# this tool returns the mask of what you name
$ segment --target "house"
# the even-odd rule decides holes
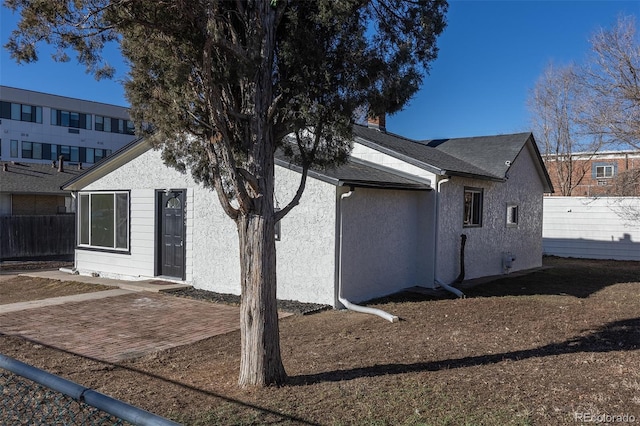
[[[133,123],[130,119],[128,109],[124,107],[5,86],[0,85],[0,159],[13,162],[49,164],[62,156],[64,161],[89,165],[95,163],[135,139]]]
[[[37,215],[54,215],[64,213],[73,213],[75,206],[72,200],[71,192],[62,190],[61,186],[66,182],[79,175],[84,171],[79,165],[70,166],[54,162],[49,164],[27,163],[12,161],[6,162],[0,161],[0,216]]]
[[[310,172],[301,202],[279,224],[276,246],[277,254],[278,298],[340,306],[339,297],[356,303],[416,286],[435,288],[441,283],[447,285],[460,276],[461,234],[466,235],[465,278],[474,278],[539,267],[542,260],[542,195],[553,190],[531,133],[473,138],[426,141],[416,141],[386,132],[383,125],[373,123],[368,126],[355,125],[354,150],[349,163],[331,170]],[[64,185],[65,190],[73,191],[78,204],[78,244],[75,255],[75,269],[81,274],[99,274],[107,277],[135,279],[158,277],[186,282],[197,288],[224,293],[240,294],[238,240],[235,223],[224,214],[214,193],[195,183],[189,174],[183,174],[164,165],[160,155],[143,140],[137,140]],[[276,161],[276,206],[288,203],[297,188],[300,177],[298,168],[280,157]]]
[[[0,260],[13,259],[31,259],[47,257],[66,258],[73,258],[75,246],[75,205],[70,191],[61,190],[62,184],[84,172],[78,165],[72,167],[66,166],[62,163],[52,164],[12,162],[0,162]]]
[[[542,155],[554,187],[560,190],[554,195],[567,196],[589,197],[604,196],[640,196],[640,151],[635,150],[582,152],[567,155]]]

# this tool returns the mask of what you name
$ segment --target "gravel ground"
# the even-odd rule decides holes
[[[182,297],[186,297],[201,300],[205,300],[218,303],[222,303],[234,305],[240,305],[240,296],[229,294],[224,294],[193,288],[188,288],[171,291],[171,294]],[[326,305],[310,303],[306,303],[290,300],[277,300],[278,309],[284,311],[302,315],[306,315],[322,311],[330,308],[330,306]]]

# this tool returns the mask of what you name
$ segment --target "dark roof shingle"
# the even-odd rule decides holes
[[[513,162],[530,136],[530,133],[477,137],[418,141],[409,139],[390,133],[382,132],[359,125],[355,125],[353,130],[358,142],[391,155],[418,166],[426,168],[435,173],[466,176],[497,180],[505,180],[505,174],[509,166],[507,162]]]
[[[87,170],[78,170],[78,166],[64,164],[63,171],[59,173],[57,168],[49,164],[6,162],[0,163],[0,193],[28,194],[57,194],[61,195],[70,193],[67,191],[63,191],[60,187],[65,183]],[[7,171],[3,170],[6,163]]]

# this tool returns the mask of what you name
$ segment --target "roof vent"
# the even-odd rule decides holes
[[[7,163],[3,163],[2,168],[4,172],[7,172],[8,170],[8,165]]]
[[[64,168],[63,163],[64,156],[62,155],[59,156],[58,172],[64,172]]]

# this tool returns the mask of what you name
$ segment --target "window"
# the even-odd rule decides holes
[[[33,158],[32,143],[33,142],[22,141],[22,158],[30,159]]]
[[[463,223],[464,227],[478,227],[482,226],[482,208],[483,190],[476,188],[465,188],[464,193],[464,218]]]
[[[600,179],[601,178],[608,178],[613,177],[613,169],[614,169],[612,165],[607,165],[603,166],[596,166],[596,178]]]
[[[64,146],[60,145],[59,148],[59,155],[62,156],[64,161],[70,161],[70,146]]]
[[[134,135],[135,133],[135,128],[134,124],[131,120],[127,120],[96,115],[95,120],[95,130],[100,131],[115,133]]]
[[[507,227],[517,227],[519,218],[519,212],[518,205],[514,204],[508,204],[507,206],[506,217],[506,221]]]
[[[51,124],[57,126],[68,127],[78,129],[82,129],[91,130],[92,126],[92,115],[82,113],[52,109],[51,110]]]
[[[609,179],[614,177],[617,173],[617,163],[595,162],[592,165],[592,179]]]
[[[0,118],[12,119],[13,120],[31,122],[38,123],[42,123],[42,107],[8,102],[4,101],[0,101]]]
[[[10,140],[10,156],[13,158],[18,158],[19,154],[18,149],[18,140]]]
[[[100,192],[98,193],[80,193],[79,198],[79,246],[111,249],[122,251],[129,250],[129,192]]]

